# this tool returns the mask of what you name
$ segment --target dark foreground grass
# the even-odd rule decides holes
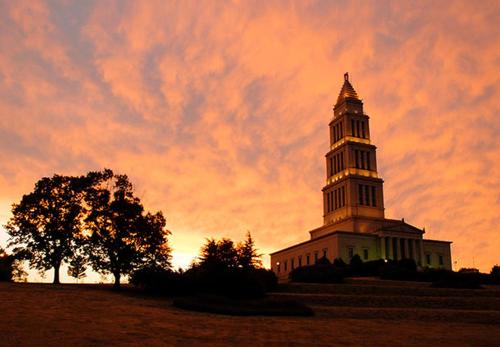
[[[313,310],[304,304],[294,300],[279,299],[273,298],[267,298],[255,300],[232,299],[224,297],[214,296],[197,296],[193,297],[186,297],[178,298],[173,301],[173,305],[182,309],[220,314],[238,316],[314,316]]]

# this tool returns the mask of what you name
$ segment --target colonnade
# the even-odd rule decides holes
[[[399,260],[405,258],[413,259],[418,264],[423,264],[424,260],[424,256],[422,239],[406,238],[390,236],[380,236],[380,242],[381,258],[386,259]]]

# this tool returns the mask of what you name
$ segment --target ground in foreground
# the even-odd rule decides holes
[[[269,345],[306,346],[310,345],[357,346],[423,346],[428,345],[451,346],[487,346],[500,345],[500,324],[494,321],[476,322],[471,323],[453,319],[424,321],[406,316],[396,319],[385,319],[372,315],[377,306],[370,308],[371,316],[355,305],[346,305],[339,307],[343,316],[328,313],[328,309],[313,317],[235,317],[185,311],[172,307],[170,300],[162,298],[149,298],[127,292],[116,293],[104,287],[85,285],[60,285],[0,283],[0,345],[42,345],[46,346],[63,345],[79,346],[98,345],[208,345],[212,346],[223,345]],[[450,309],[459,316],[463,311]],[[336,306],[328,305],[333,312]],[[438,316],[443,309],[436,310]]]

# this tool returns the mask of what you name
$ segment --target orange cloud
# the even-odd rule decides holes
[[[27,1],[0,5],[0,223],[8,219],[10,205],[31,189],[36,179],[55,172],[73,174],[106,167],[130,174],[148,208],[164,210],[173,234],[171,240],[176,253],[196,255],[205,236],[241,238],[250,229],[262,252],[269,252],[308,238],[307,231],[322,224],[321,188],[325,182],[324,156],[328,146],[328,125],[345,70],[349,72],[371,118],[371,132],[378,151],[378,166],[385,183],[386,214],[426,228],[429,238],[453,240],[453,255],[458,267],[475,265],[485,271],[498,261],[499,239],[495,232],[500,222],[499,107],[499,30],[496,22],[500,9],[497,2],[410,3],[381,1],[373,4],[313,1],[290,4],[279,2],[184,2],[180,4],[118,1],[53,4]],[[0,230],[0,243],[5,244],[6,234]]]

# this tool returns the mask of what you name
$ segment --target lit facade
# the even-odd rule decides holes
[[[450,246],[451,242],[423,239],[424,230],[411,225],[402,220],[386,219],[384,214],[383,181],[379,176],[377,171],[376,148],[370,141],[369,117],[363,112],[363,103],[352,86],[346,72],[343,85],[333,111],[333,118],[329,124],[330,148],[326,156],[326,184],[323,188],[323,226],[310,231],[310,240],[294,245],[271,254],[271,267],[281,280],[286,280],[290,271],[297,267],[314,264],[317,259],[326,256],[331,262],[336,258],[342,258],[347,264],[355,253],[364,261],[383,259],[395,259],[410,258],[415,260],[419,266],[450,269],[452,264]]]

